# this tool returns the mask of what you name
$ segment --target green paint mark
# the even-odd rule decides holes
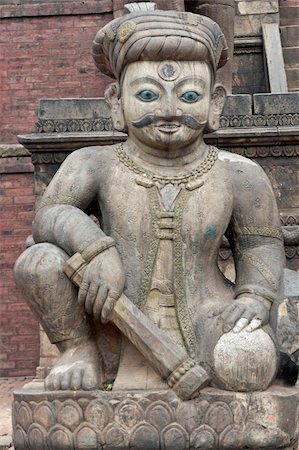
[[[204,239],[207,240],[211,240],[215,238],[216,234],[217,228],[215,224],[209,224],[206,228],[204,235]]]

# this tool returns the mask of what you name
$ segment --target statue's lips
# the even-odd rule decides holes
[[[171,134],[177,132],[181,127],[181,125],[179,124],[157,124],[156,127],[160,132]]]

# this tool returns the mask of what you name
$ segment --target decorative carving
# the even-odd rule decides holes
[[[282,214],[281,212],[280,216],[281,224],[284,226],[290,227],[292,226],[299,225],[299,214]]]
[[[31,157],[32,159],[32,163],[35,164],[61,164],[65,159],[68,155],[68,153],[64,152],[60,152],[58,153],[33,153]]]
[[[259,158],[274,157],[276,158],[281,157],[295,157],[299,155],[299,149],[295,146],[280,146],[263,146],[241,147],[234,147],[233,150],[229,148],[227,150],[233,153],[236,153],[242,156],[249,158],[256,158],[261,157]]]
[[[111,118],[106,118],[102,118],[92,119],[53,119],[40,119],[36,124],[36,133],[53,133],[72,132],[76,132],[107,131],[111,131],[114,129]]]
[[[200,399],[182,402],[170,391],[139,393],[134,392],[114,393],[105,393],[97,391],[88,392],[80,391],[76,393],[76,402],[72,401],[73,393],[66,391],[62,394],[48,393],[41,389],[27,395],[26,388],[15,395],[14,408],[14,442],[17,450],[70,449],[91,449],[104,448],[108,450],[138,448],[156,450],[185,450],[197,448],[207,449],[230,448],[246,449],[253,435],[249,431],[253,413],[256,422],[265,424],[259,431],[262,445],[268,447],[268,441],[273,440],[273,436],[279,436],[280,448],[288,447],[295,437],[295,422],[291,425],[284,422],[271,422],[271,416],[286,405],[286,396],[288,396],[288,406],[298,402],[298,393],[296,389],[275,388],[263,393],[252,394],[227,392],[211,388],[203,389]],[[78,417],[82,423],[75,427]],[[24,399],[21,403],[17,400],[20,396]],[[30,401],[35,396],[37,401]],[[24,422],[24,411],[26,418]],[[270,425],[271,434],[268,429]]]
[[[262,227],[252,226],[250,227],[241,227],[239,231],[241,236],[245,235],[251,235],[269,237],[276,238],[282,240],[283,240],[283,235],[280,229],[273,228],[267,227]]]
[[[57,415],[59,423],[64,426],[68,428],[70,431],[74,431],[82,422],[83,417],[81,408],[77,404],[76,402],[72,400],[68,400],[63,404],[59,410]]]
[[[241,128],[264,127],[291,126],[299,125],[299,116],[298,112],[293,114],[281,114],[273,115],[275,114],[265,115],[257,115],[221,116],[220,123],[220,128]]]
[[[287,258],[290,259],[294,258],[295,256],[299,256],[299,247],[290,246],[285,248],[285,253]]]
[[[36,133],[42,133],[82,132],[103,131],[113,131],[114,127],[111,118],[102,117],[95,119],[39,119],[36,125]],[[220,128],[244,128],[261,127],[294,126],[299,126],[299,116],[298,112],[293,114],[245,115],[221,116],[220,121]]]

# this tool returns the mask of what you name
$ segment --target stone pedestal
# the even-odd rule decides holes
[[[141,391],[121,392],[85,391],[45,392],[41,382],[34,381],[14,393],[13,414],[13,429],[15,450],[66,450],[85,449],[94,450],[102,448],[107,450],[126,449],[144,450],[227,449],[297,449],[297,434],[299,399],[299,388],[287,388],[279,386],[273,386],[264,392],[244,393],[229,392],[211,388],[205,388],[198,399],[182,402],[171,390],[161,391]]]

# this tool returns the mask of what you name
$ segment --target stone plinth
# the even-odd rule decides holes
[[[223,449],[295,449],[297,444],[297,429],[299,402],[299,389],[273,386],[264,392],[244,393],[236,393],[210,388],[205,388],[198,399],[183,402],[171,391],[141,391],[121,392],[85,391],[45,392],[41,382],[36,381],[28,384],[22,389],[14,393],[13,414],[13,425],[15,450],[66,450],[85,449],[94,450],[102,448],[108,450],[123,449],[148,450]]]

